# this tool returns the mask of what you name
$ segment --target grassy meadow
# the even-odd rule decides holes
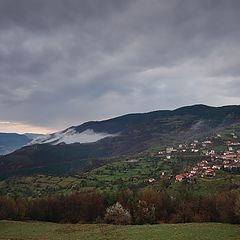
[[[60,224],[41,222],[24,222],[4,221],[0,221],[0,239],[3,240],[75,240],[103,240],[107,239],[116,240],[182,240],[240,240],[240,225],[234,225],[215,223],[205,223],[199,224],[195,223],[187,224],[169,224],[147,225],[136,225],[120,226],[101,224]]]

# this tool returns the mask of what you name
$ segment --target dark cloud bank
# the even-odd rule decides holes
[[[0,120],[20,122],[45,127],[59,129],[89,120],[106,118],[130,112],[140,112],[161,109],[170,109],[189,104],[202,103],[213,105],[240,104],[240,50],[239,46],[240,38],[240,0],[123,0],[119,1],[109,0],[0,0]]]

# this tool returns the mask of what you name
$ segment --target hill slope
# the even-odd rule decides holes
[[[56,134],[50,135],[47,141],[56,145],[46,144],[41,144],[28,146],[6,156],[0,157],[0,173],[1,177],[6,177],[18,174],[27,174],[39,173],[60,174],[68,172],[74,169],[87,169],[98,166],[107,161],[111,161],[110,157],[117,157],[126,154],[133,154],[142,151],[154,145],[166,145],[189,141],[195,138],[200,138],[221,132],[224,128],[240,124],[240,106],[211,107],[203,105],[195,105],[177,109],[172,111],[167,110],[136,114],[130,114],[103,121],[91,121],[78,126],[74,126],[62,131],[62,134],[71,131],[77,134],[82,134],[88,132],[103,136],[97,141],[69,144],[60,143],[63,138],[56,139]]]

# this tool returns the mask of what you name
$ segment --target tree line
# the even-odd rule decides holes
[[[143,224],[166,223],[206,222],[240,223],[240,192],[234,191],[230,191],[207,195],[196,195],[192,192],[187,190],[183,190],[173,197],[169,195],[166,191],[159,191],[149,188],[134,192],[128,189],[115,192],[96,192],[72,193],[68,195],[53,196],[33,199],[16,198],[3,196],[0,197],[0,219],[19,220],[33,220],[54,222],[63,223],[98,223],[102,222],[116,224]]]

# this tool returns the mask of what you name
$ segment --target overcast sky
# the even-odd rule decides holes
[[[0,131],[11,132],[49,132],[62,129],[72,125],[78,125],[89,120],[100,120],[132,112],[143,112],[161,109],[172,109],[185,105],[200,103],[216,106],[231,104],[240,104],[240,1],[236,0],[20,0],[0,0]]]

